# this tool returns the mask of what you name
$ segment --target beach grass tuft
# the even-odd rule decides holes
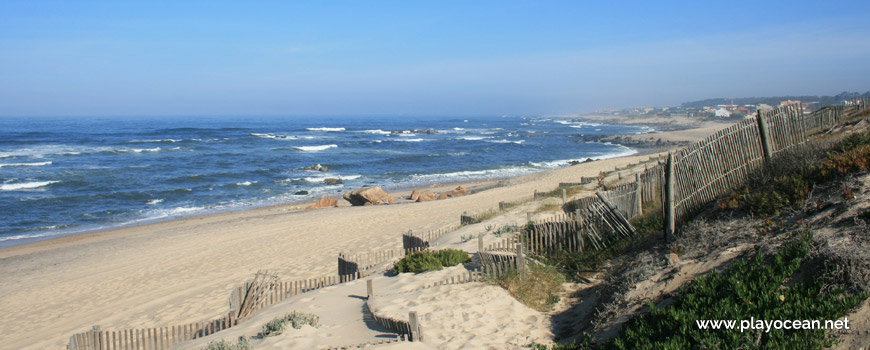
[[[421,273],[428,271],[439,270],[443,268],[469,262],[470,258],[467,252],[461,250],[451,249],[445,249],[431,253],[428,251],[415,252],[406,256],[394,265],[393,272],[397,274],[407,272]]]
[[[560,294],[562,290],[562,285],[566,280],[564,275],[559,272],[556,268],[538,263],[530,263],[526,275],[521,275],[515,270],[509,269],[504,273],[496,275],[495,274],[488,276],[488,282],[502,287],[506,290],[516,299],[526,305],[536,310],[544,312],[549,311],[560,299]]]
[[[284,316],[273,319],[264,325],[261,329],[261,336],[273,336],[282,334],[286,328],[288,324],[295,329],[299,329],[306,324],[317,328],[319,320],[319,316],[309,313],[293,311]]]
[[[229,342],[223,339],[217,341],[213,341],[208,344],[203,350],[252,350],[253,348],[248,339],[244,337],[239,337],[236,343]]]

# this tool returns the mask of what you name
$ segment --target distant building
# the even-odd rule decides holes
[[[714,114],[716,117],[725,118],[729,118],[731,114],[727,109],[723,108],[718,108],[720,109],[715,110]]]
[[[791,106],[799,106],[801,105],[801,101],[797,100],[788,100],[786,101],[781,101],[780,106],[784,107]]]
[[[671,113],[671,117],[680,117],[687,118],[689,116],[688,113]]]

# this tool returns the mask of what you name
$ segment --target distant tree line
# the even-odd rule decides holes
[[[801,96],[757,97],[725,98],[716,98],[682,103],[681,108],[701,108],[705,106],[712,106],[728,104],[743,105],[752,104],[750,105],[767,104],[773,106],[778,106],[781,101],[790,100],[798,100],[804,102],[817,102],[819,103],[808,107],[814,109],[829,105],[834,105],[841,104],[846,100],[858,98],[870,98],[870,91],[864,93],[852,92],[843,92],[834,96]]]

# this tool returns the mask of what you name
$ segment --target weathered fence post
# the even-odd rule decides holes
[[[635,198],[635,216],[642,216],[642,203],[643,199],[642,194],[642,185],[640,173],[636,173],[635,176],[636,183]]]
[[[524,255],[524,251],[522,243],[517,243],[516,247],[517,251],[517,268],[518,272],[521,277],[524,277],[526,272],[526,268]]]
[[[531,222],[532,214],[531,212],[527,212],[527,221],[530,222]]]
[[[483,251],[483,235],[479,235],[478,238],[478,250],[479,252]]]
[[[505,206],[505,202],[504,201],[500,201],[499,204],[499,210],[504,210]]]
[[[567,190],[564,188],[562,188],[562,202],[564,205],[567,201]]]
[[[370,279],[368,279],[366,285],[367,283],[367,298],[370,299],[373,295],[373,281]]]
[[[416,311],[409,311],[409,321],[411,330],[410,331],[411,341],[417,342],[421,340],[419,329],[419,325]]]
[[[761,144],[763,149],[764,159],[767,164],[772,158],[773,150],[767,122],[763,117],[761,111],[757,111],[757,120]]]
[[[675,179],[673,153],[669,153],[667,158],[666,173],[665,207],[665,241],[672,241],[675,233]]]
[[[98,350],[102,348],[101,344],[102,340],[100,336],[100,326],[98,325],[94,325],[90,333],[91,339],[91,344],[93,348]]]

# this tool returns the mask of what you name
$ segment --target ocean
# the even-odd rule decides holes
[[[617,144],[585,142],[582,136],[652,132],[648,127],[609,125],[559,119],[505,116],[457,118],[359,117],[330,118],[228,117],[152,118],[0,118],[0,247],[65,235],[95,231],[201,214],[310,200],[324,195],[339,196],[343,192],[365,186],[379,186],[389,189],[421,187],[428,184],[511,177],[568,165],[569,160],[602,159],[632,154],[637,151]],[[328,173],[302,169],[318,164],[328,167]],[[342,184],[325,185],[326,178],[342,179]]]

